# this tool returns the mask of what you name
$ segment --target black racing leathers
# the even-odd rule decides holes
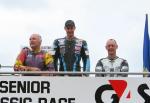
[[[74,71],[72,72],[79,71],[90,71],[90,67],[89,52],[88,50],[86,41],[79,39],[75,37],[71,40],[68,40],[65,36],[65,38],[56,39],[53,44],[54,52],[54,66],[56,71]],[[80,63],[81,57],[83,61],[83,69],[81,69]],[[60,65],[58,67],[58,60]]]

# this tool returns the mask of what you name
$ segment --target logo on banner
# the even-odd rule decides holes
[[[127,82],[124,80],[109,80],[109,83],[111,84],[106,84],[99,87],[96,91],[95,95],[95,99],[96,103],[104,103],[102,99],[102,96],[103,92],[108,91],[115,91],[115,94],[112,94],[111,99],[113,99],[112,103],[119,103],[121,97],[126,89],[127,85]],[[131,96],[130,95],[130,91],[127,96],[125,97],[129,99]]]
[[[145,91],[145,90],[149,90],[150,89],[146,83],[142,84],[138,87],[138,91],[139,95],[146,101],[143,103],[150,103],[150,95],[148,95]]]

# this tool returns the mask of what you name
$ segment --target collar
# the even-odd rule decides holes
[[[108,59],[111,60],[116,60],[116,59],[120,57],[116,56],[113,58],[111,58],[107,56]]]
[[[33,50],[30,46],[29,50],[30,48],[30,51],[34,52],[32,53],[37,53],[41,52],[41,48],[36,50]]]
[[[72,41],[76,39],[75,35],[72,39],[68,39],[67,35],[65,38],[65,39],[69,41]]]

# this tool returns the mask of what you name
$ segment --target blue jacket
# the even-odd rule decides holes
[[[56,71],[81,71],[80,61],[82,57],[83,63],[83,71],[90,71],[90,66],[89,53],[86,41],[79,39],[75,37],[71,40],[67,40],[66,36],[65,38],[60,38],[55,40],[53,44],[54,54],[54,66]],[[59,64],[60,64],[58,69],[58,62],[59,60]]]

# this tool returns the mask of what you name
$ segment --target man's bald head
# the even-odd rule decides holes
[[[108,39],[106,43],[106,47],[108,44],[112,44],[117,45],[117,43],[115,39]]]
[[[42,40],[41,36],[39,35],[41,34],[37,34],[35,33],[31,35],[30,38],[30,46],[32,49],[36,49],[40,48]]]
[[[30,38],[34,38],[33,37],[38,39],[38,40],[42,42],[42,38],[40,34],[35,33],[31,35]]]
[[[116,50],[118,47],[116,40],[112,39],[108,39],[110,40],[107,40],[106,45],[106,49],[108,52],[108,56],[113,58],[114,57],[116,56]]]

